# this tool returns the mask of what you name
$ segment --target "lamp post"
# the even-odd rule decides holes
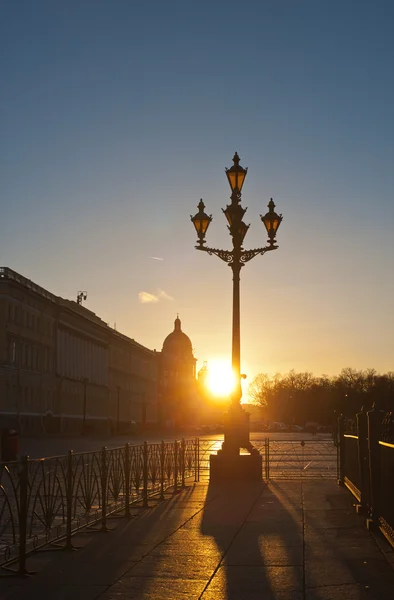
[[[241,384],[240,333],[240,269],[255,256],[277,249],[275,237],[283,216],[275,213],[275,205],[272,198],[268,204],[268,211],[264,216],[260,215],[262,221],[267,231],[268,237],[267,245],[263,247],[249,250],[243,250],[243,242],[249,226],[242,220],[246,211],[241,204],[241,191],[248,171],[239,164],[240,160],[239,155],[235,153],[232,167],[225,170],[231,190],[231,202],[223,211],[227,220],[233,246],[232,250],[223,250],[205,246],[205,236],[209,225],[212,220],[212,216],[205,213],[205,206],[202,198],[198,205],[198,212],[191,218],[198,236],[196,249],[204,251],[211,255],[215,255],[228,264],[233,274],[233,304],[232,327],[232,365],[235,381],[234,391],[231,396],[231,403],[225,429],[225,437],[221,453],[227,456],[239,456],[239,450],[243,448],[249,451],[251,456],[258,453],[251,444],[249,438],[249,422],[247,413],[241,408],[242,389]],[[211,480],[213,464],[211,460]],[[223,472],[225,472],[225,463],[223,463]],[[214,464],[216,459],[212,457]]]

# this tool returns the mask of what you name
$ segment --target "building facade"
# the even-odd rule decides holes
[[[109,386],[110,392],[109,405],[111,409],[110,418],[114,428],[121,431],[131,422],[139,423],[143,429],[150,428],[158,423],[158,372],[157,353],[148,349],[135,341],[112,329],[111,342],[109,352]]]
[[[156,353],[111,328],[95,314],[78,303],[58,297],[7,267],[1,267],[0,272],[0,427],[13,427],[24,433],[56,432],[123,431],[133,422],[148,425],[157,421],[158,388],[158,366]]]
[[[41,420],[43,415],[54,410],[56,399],[56,323],[57,313],[55,296],[29,280],[6,268],[0,268],[0,400],[1,424],[8,421],[14,426],[30,429],[37,420]]]

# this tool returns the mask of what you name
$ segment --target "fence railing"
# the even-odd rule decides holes
[[[0,566],[21,575],[27,574],[26,561],[29,554],[51,543],[67,550],[73,550],[72,535],[81,528],[94,525],[101,531],[107,531],[107,518],[120,513],[129,518],[131,506],[137,502],[146,507],[150,497],[157,496],[163,500],[165,491],[171,488],[175,492],[184,485],[187,478],[199,479],[199,439],[195,439],[153,444],[129,445],[111,449],[103,447],[100,451],[77,453],[69,451],[67,455],[40,459],[29,459],[26,455],[16,462],[0,463]]]
[[[372,523],[379,527],[390,543],[394,548],[394,419],[392,413],[384,413],[375,407],[367,413],[362,410],[357,416],[357,429],[353,434],[346,433],[346,421],[342,416],[339,420],[338,424],[340,451],[340,460],[339,481],[348,487],[359,503],[358,509],[365,514]]]
[[[279,435],[278,439],[271,439],[267,437],[262,439],[253,439],[253,445],[262,456],[262,476],[263,480],[294,479],[324,479],[331,478],[337,480],[338,476],[337,461],[338,463],[337,448],[331,438],[321,439],[288,439]],[[199,447],[200,461],[200,474],[203,479],[209,479],[209,459],[211,454],[216,454],[221,447],[223,439],[201,439]]]

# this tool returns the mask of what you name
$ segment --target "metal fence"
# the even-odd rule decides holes
[[[128,445],[111,449],[104,448],[97,452],[74,453],[70,451],[67,455],[40,459],[30,459],[25,456],[19,461],[0,464],[0,566],[22,575],[27,573],[26,558],[32,552],[50,544],[58,544],[65,549],[73,550],[72,535],[83,527],[95,525],[102,531],[107,531],[107,517],[123,512],[126,517],[130,515],[130,507],[137,502],[147,507],[149,498],[155,496],[164,498],[164,492],[170,488],[174,491],[185,485],[186,478],[198,479],[198,438],[167,443]],[[16,570],[11,568],[14,563],[18,565]]]
[[[265,480],[276,479],[320,479],[327,478],[338,479],[338,451],[332,439],[320,440],[313,439],[301,440],[293,440],[264,438],[260,440],[253,439],[253,446],[258,449],[263,458],[263,469],[262,476]],[[199,464],[201,478],[209,479],[209,457],[221,448],[222,440],[212,439],[201,439],[199,446],[200,459]]]
[[[344,483],[350,490],[359,502],[361,499],[361,488],[359,462],[359,443],[358,436],[351,434],[344,434],[341,448],[342,450],[341,460],[344,465]]]
[[[358,501],[358,510],[366,514],[370,522],[374,523],[382,532],[394,548],[394,419],[392,413],[384,413],[375,408],[367,413],[361,411],[357,416],[357,426],[356,435],[346,433],[346,421],[342,416],[339,420],[340,460],[340,469],[339,480],[348,487]]]

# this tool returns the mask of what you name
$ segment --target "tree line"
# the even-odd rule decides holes
[[[362,407],[366,410],[370,410],[374,403],[378,408],[387,412],[394,411],[394,370],[384,374],[380,374],[374,369],[357,370],[346,366],[337,376],[322,375],[318,378],[310,372],[298,372],[292,370],[283,375],[278,373],[272,376],[265,373],[259,373],[253,380],[248,388],[248,394],[251,402],[261,407],[262,411],[262,418],[268,421],[277,421],[292,425],[299,425],[303,426],[308,422],[317,422],[324,425],[332,425],[341,414],[349,418],[355,418],[356,414]]]

